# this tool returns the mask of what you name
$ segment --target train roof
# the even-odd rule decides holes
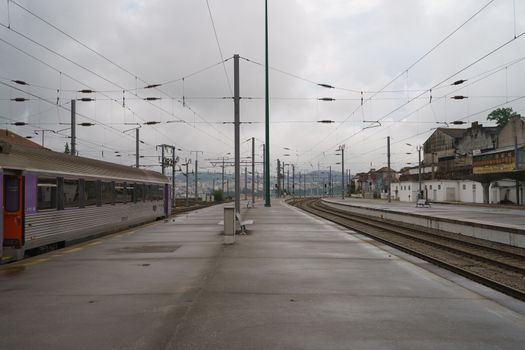
[[[6,169],[26,171],[60,176],[91,177],[125,181],[137,181],[155,183],[168,183],[169,181],[167,177],[157,172],[130,167],[94,159],[55,152],[43,147],[20,142],[9,142],[12,140],[1,137],[0,140],[0,169]]]

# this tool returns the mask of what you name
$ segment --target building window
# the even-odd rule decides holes
[[[441,190],[441,185],[438,185],[438,190]]]
[[[466,190],[466,184],[463,184],[462,187],[463,190]]]
[[[411,186],[409,184],[408,188],[409,192],[411,190]]]
[[[473,184],[472,187],[473,190],[477,189],[476,188],[476,184]]]
[[[432,190],[432,185],[429,185],[429,189]]]
[[[85,201],[84,204],[86,206],[96,205],[97,203],[97,182],[95,181],[85,181],[84,184]]]
[[[79,180],[64,179],[64,208],[73,207],[78,207],[79,205]]]

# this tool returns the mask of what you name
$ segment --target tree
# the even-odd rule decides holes
[[[214,201],[217,202],[222,202],[224,199],[224,194],[222,190],[220,189],[216,189],[218,190],[214,190],[213,193]]]
[[[70,150],[69,145],[66,141],[64,152],[65,154],[69,154],[71,153]]]
[[[499,108],[494,110],[487,116],[487,120],[491,121],[495,121],[498,127],[502,127],[513,117],[519,115],[515,112],[514,112],[512,108]]]

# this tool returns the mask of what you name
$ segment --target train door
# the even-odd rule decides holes
[[[23,177],[16,175],[8,175],[4,174],[3,179],[3,219],[4,245],[20,247],[24,245],[23,234]]]

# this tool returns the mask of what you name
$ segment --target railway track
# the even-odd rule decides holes
[[[306,211],[336,223],[442,267],[518,299],[525,301],[525,252],[520,249],[499,245],[489,244],[481,240],[477,240],[467,237],[411,227],[405,224],[350,212],[323,204],[320,199],[302,199],[289,202]]]

